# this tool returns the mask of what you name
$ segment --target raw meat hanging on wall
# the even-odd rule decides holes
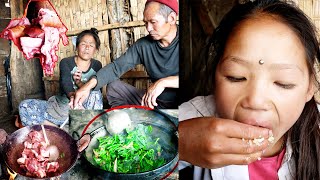
[[[63,45],[68,45],[68,39],[66,35],[68,28],[64,25],[56,11],[49,0],[29,0],[28,4],[25,10],[23,17],[11,20],[8,26],[1,32],[0,37],[5,39],[12,40],[13,42],[23,54],[26,59],[29,60],[33,58],[39,58],[44,72],[46,76],[52,76],[54,72],[54,68],[58,60],[56,53],[61,37]],[[36,10],[32,18],[27,17],[28,7],[33,3],[35,8],[31,8],[29,9]]]

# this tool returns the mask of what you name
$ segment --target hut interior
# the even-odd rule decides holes
[[[65,47],[60,41],[59,49],[56,53],[59,58],[59,60],[55,67],[53,76],[44,76],[39,59],[35,58],[30,60],[26,60],[16,46],[10,44],[10,41],[0,38],[0,59],[10,65],[9,73],[6,73],[4,65],[0,67],[0,100],[2,107],[0,117],[5,117],[3,121],[7,122],[10,118],[10,125],[4,125],[1,122],[1,127],[10,132],[15,129],[11,127],[13,115],[18,114],[18,105],[22,100],[31,98],[42,99],[47,99],[59,92],[59,61],[64,58],[75,54],[75,47],[71,41],[80,31],[94,27],[98,29],[101,42],[100,50],[95,54],[95,59],[100,60],[103,66],[110,63],[126,51],[130,45],[140,38],[148,34],[144,26],[143,17],[143,11],[146,0],[122,0],[118,1],[112,0],[94,0],[90,1],[80,0],[71,0],[67,1],[61,0],[52,0],[51,2],[61,19],[68,29],[67,33],[69,44]],[[29,0],[1,0],[0,5],[1,9],[0,14],[0,32],[9,24],[11,19],[22,17],[25,9]],[[146,89],[150,82],[147,74],[142,65],[138,65],[133,69],[123,75],[121,79],[141,89]],[[35,8],[30,2],[27,16],[33,15],[29,11]],[[6,74],[9,74],[10,80],[10,85],[9,90],[7,87]],[[104,86],[103,95],[107,92]]]

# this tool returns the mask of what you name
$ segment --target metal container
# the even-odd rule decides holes
[[[107,131],[105,125],[98,128],[90,133],[91,137],[91,141],[88,146],[84,153],[85,159],[89,162],[91,170],[90,171],[95,173],[99,179],[144,179],[148,180],[157,179],[163,179],[171,174],[177,168],[178,160],[178,136],[177,131],[178,119],[163,113],[163,112],[156,110],[150,110],[143,108],[136,107],[134,108],[122,108],[117,110],[125,111],[130,117],[133,126],[138,125],[136,124],[150,125],[154,128],[151,135],[154,139],[159,138],[158,142],[161,146],[163,151],[160,155],[165,159],[166,163],[164,165],[152,170],[146,172],[134,173],[119,173],[111,172],[101,169],[94,161],[92,157],[93,153],[93,149],[97,148],[99,144],[97,138],[105,136],[111,136]],[[107,113],[111,111],[105,111],[106,115],[108,115]],[[93,122],[91,120],[88,125],[89,125]],[[95,117],[94,120],[99,119]],[[85,130],[88,128],[86,126]],[[87,132],[84,131],[83,134]]]

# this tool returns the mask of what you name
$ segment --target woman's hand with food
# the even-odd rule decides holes
[[[73,78],[75,83],[79,88],[84,84],[81,80],[82,76],[82,71],[81,70],[77,70],[73,75]]]
[[[263,151],[268,147],[273,136],[271,130],[265,128],[248,125],[232,120],[209,117],[205,117],[201,118],[196,118],[179,122],[179,155],[180,159],[191,163],[191,164],[210,169],[222,167],[228,165],[237,165],[248,164],[259,159],[262,155]]]

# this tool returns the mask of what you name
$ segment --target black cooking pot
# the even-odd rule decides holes
[[[95,163],[93,159],[93,149],[96,149],[98,147],[99,143],[97,139],[98,137],[111,136],[107,131],[105,126],[101,126],[101,127],[95,130],[90,133],[91,137],[91,141],[83,154],[86,160],[89,162],[91,170],[88,171],[94,173],[97,178],[102,179],[137,179],[142,180],[163,179],[170,175],[174,171],[176,170],[178,162],[178,140],[177,129],[178,119],[165,114],[160,111],[154,110],[150,110],[143,108],[136,107],[134,108],[126,108],[118,109],[116,110],[125,111],[129,115],[132,122],[133,127],[138,124],[142,124],[147,126],[150,125],[154,128],[151,135],[154,139],[160,138],[158,142],[161,146],[162,150],[161,156],[165,159],[166,163],[160,167],[146,172],[134,173],[117,173],[104,170]],[[107,110],[104,115],[108,116]],[[84,134],[87,127],[86,127],[83,133]],[[108,118],[102,118],[106,120]],[[90,125],[91,121],[88,125]]]
[[[51,145],[55,145],[59,150],[59,154],[63,153],[65,155],[58,158],[59,167],[57,171],[53,173],[47,173],[47,176],[45,178],[35,178],[37,179],[47,179],[60,176],[64,173],[71,169],[77,160],[80,155],[78,148],[77,141],[72,138],[68,133],[61,129],[53,126],[44,125],[48,139]],[[22,176],[29,178],[34,178],[36,177],[31,177],[26,175],[26,171],[20,167],[18,163],[17,164],[17,159],[21,157],[22,152],[24,148],[24,142],[27,138],[29,133],[32,131],[37,131],[42,132],[41,125],[35,125],[33,126],[27,126],[20,129],[14,132],[9,136],[8,136],[6,140],[2,146],[2,154],[5,162],[8,168],[12,171]]]

